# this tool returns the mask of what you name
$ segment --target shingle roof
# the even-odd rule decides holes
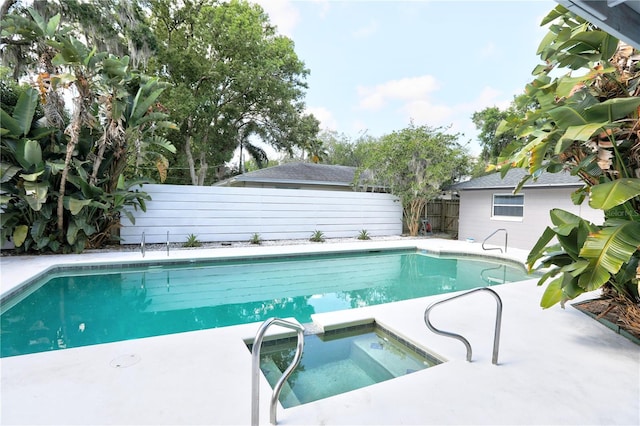
[[[526,169],[518,168],[508,170],[503,180],[499,172],[462,182],[451,186],[451,189],[456,190],[493,189],[515,188],[520,181],[527,173]],[[544,173],[535,180],[531,179],[526,182],[524,188],[545,187],[578,187],[584,184],[578,177],[565,172],[558,173]]]
[[[286,163],[281,165],[266,168],[242,174],[231,178],[237,181],[264,182],[269,182],[305,184],[327,184],[343,186],[351,186],[357,168],[345,166],[316,164],[312,163]]]

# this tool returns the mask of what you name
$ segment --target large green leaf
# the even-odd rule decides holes
[[[49,20],[46,26],[46,33],[48,37],[53,38],[58,27],[60,23],[61,17],[60,13],[58,13]]]
[[[135,123],[135,120],[143,116],[147,112],[149,108],[156,100],[165,89],[158,89],[151,93],[145,98],[144,96],[143,89],[141,88],[135,98],[131,118]]]
[[[548,284],[542,297],[540,302],[540,306],[545,309],[546,309],[558,303],[562,300],[562,288],[563,274],[562,276],[557,277]]]
[[[33,118],[38,101],[38,91],[32,88],[27,88],[20,96],[14,109],[13,116],[20,128],[20,135],[26,135],[28,134],[32,124]]]
[[[602,31],[596,30],[597,31],[580,32],[576,33],[573,37],[561,44],[557,49],[565,49],[569,48],[573,46],[581,46],[584,51],[591,50],[598,50],[606,36],[606,33]]]
[[[26,174],[20,174],[20,177],[26,181],[29,182],[36,182],[40,176],[44,173],[44,170],[34,173]]]
[[[589,260],[590,264],[588,269],[580,276],[579,285],[587,291],[595,290],[607,282],[612,274],[616,274],[624,263],[628,262],[640,245],[640,222],[619,222],[612,226],[605,227],[598,232],[590,234],[586,240],[580,252],[580,256]]]
[[[593,208],[597,209],[608,210],[625,202],[635,197],[640,196],[640,178],[627,178],[625,179],[618,179],[614,181],[602,183],[591,187],[591,196],[589,204]]]
[[[48,192],[48,184],[45,182],[29,182],[27,180],[24,184],[25,194],[26,192],[25,198],[31,208],[35,211],[39,211],[42,207],[46,201],[47,196]]]
[[[577,226],[582,219],[578,216],[574,214],[561,209],[554,208],[550,212],[551,221],[555,226],[559,227],[567,225],[571,227]],[[568,232],[564,234],[564,235],[568,235]]]
[[[9,115],[4,109],[0,109],[0,124],[3,130],[3,136],[8,135],[13,136],[17,138],[22,135],[22,130],[20,125],[18,121]]]
[[[16,158],[20,165],[25,169],[29,169],[42,163],[42,150],[38,141],[27,139],[22,139],[17,142],[16,147]]]
[[[598,122],[596,123],[591,123],[583,125],[573,126],[569,126],[562,137],[563,140],[578,141],[582,141],[582,142],[590,140],[593,135],[601,130],[608,122]]]
[[[18,247],[22,246],[27,236],[28,232],[28,226],[24,225],[19,225],[14,228],[14,229],[12,237],[12,240],[15,246]]]
[[[17,166],[10,163],[0,162],[0,183],[5,183],[11,180],[17,173],[21,171],[21,168]]]
[[[88,206],[92,201],[91,199],[85,200],[78,199],[71,197],[65,197],[64,202],[66,209],[67,207],[73,216],[77,215],[81,211],[83,207]]]
[[[576,108],[572,106],[561,106],[550,110],[549,109],[548,113],[553,119],[559,128],[566,129],[572,126],[582,126],[591,123],[583,116],[583,111]]]
[[[625,117],[637,110],[640,105],[640,97],[629,97],[625,98],[614,98],[589,107],[585,109],[585,117],[589,122],[606,121],[612,122]]]

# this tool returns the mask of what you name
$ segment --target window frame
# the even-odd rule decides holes
[[[520,222],[523,221],[525,212],[525,193],[518,194],[504,193],[492,193],[491,214],[490,220],[512,221],[516,221]],[[496,215],[495,210],[496,206],[501,207],[521,207],[523,213],[519,216],[505,215]],[[496,197],[502,197],[519,198],[522,200],[521,204],[496,204]]]

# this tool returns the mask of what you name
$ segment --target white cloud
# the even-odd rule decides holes
[[[316,119],[320,120],[320,128],[328,130],[335,130],[338,128],[338,124],[332,112],[327,109],[323,107],[307,107],[305,112],[314,115]]]
[[[253,0],[253,2],[261,6],[269,16],[271,24],[276,25],[278,29],[278,33],[291,38],[296,27],[300,20],[300,14],[298,9],[294,6],[290,0]]]
[[[501,109],[505,109],[508,108],[511,102],[512,98],[504,98],[503,92],[489,86],[485,86],[475,98],[468,102],[459,104],[456,108],[463,111],[467,111],[471,113],[482,110],[482,109],[495,106]]]
[[[368,24],[357,29],[352,33],[355,38],[366,38],[376,33],[379,27],[379,26],[376,20],[369,22]]]
[[[360,100],[359,107],[363,109],[373,110],[377,110],[381,108],[388,102],[394,100],[414,101],[423,99],[430,93],[438,89],[439,86],[434,76],[429,75],[422,76],[389,81],[372,87],[358,86],[357,90]]]
[[[408,120],[413,120],[416,125],[442,126],[451,124],[451,119],[455,109],[445,105],[435,105],[425,100],[419,100],[410,102],[403,106],[402,111],[407,114]]]

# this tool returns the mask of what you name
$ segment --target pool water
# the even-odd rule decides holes
[[[296,406],[350,391],[416,372],[443,363],[439,359],[421,349],[401,343],[399,337],[371,324],[362,327],[325,334],[305,336],[305,345],[301,361],[283,387],[279,399],[284,408]],[[296,349],[296,337],[271,345],[264,341],[260,356],[260,367],[269,384],[273,387],[281,377],[283,372],[292,362]]]
[[[463,258],[437,257],[413,250],[392,250],[379,252],[365,252],[199,262],[185,262],[168,265],[149,264],[127,265],[60,271],[31,284],[21,293],[0,301],[0,348],[2,357],[182,332],[263,321],[271,317],[294,317],[301,323],[309,323],[313,314],[361,307],[521,280],[529,278],[523,268],[467,257]]]

